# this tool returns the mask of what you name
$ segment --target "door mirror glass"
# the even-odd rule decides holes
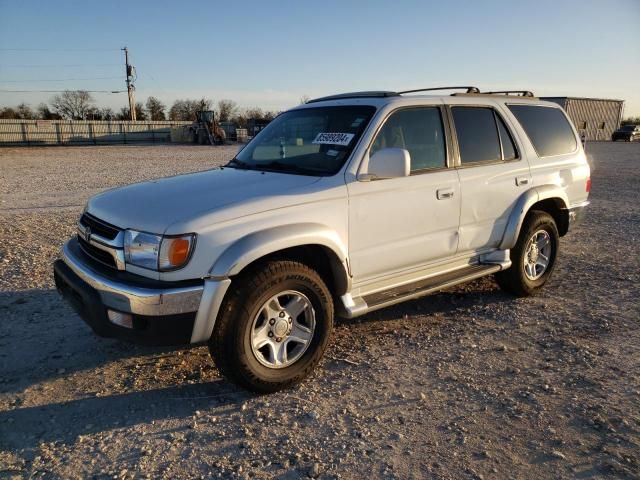
[[[360,177],[361,180],[372,180],[390,178],[405,177],[410,175],[411,158],[408,150],[400,148],[384,148],[374,153],[369,159],[368,170],[366,174]]]

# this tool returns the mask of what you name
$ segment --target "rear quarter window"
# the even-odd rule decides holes
[[[561,109],[557,108],[538,105],[507,105],[523,128],[540,157],[551,156],[571,153],[575,151],[577,144],[576,138],[567,118]]]

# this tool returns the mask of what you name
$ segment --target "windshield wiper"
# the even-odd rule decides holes
[[[296,165],[286,163],[275,160],[266,163],[262,163],[254,166],[257,169],[263,169],[281,172],[286,172],[297,173],[307,175],[311,175],[316,176],[321,175],[320,171],[303,167]]]
[[[224,167],[243,169],[249,170],[254,169],[254,166],[245,162],[242,161],[236,158],[234,158],[228,162]]]

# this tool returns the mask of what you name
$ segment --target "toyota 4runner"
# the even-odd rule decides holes
[[[100,193],[89,200],[78,222],[78,235],[68,241],[54,267],[56,287],[98,335],[154,344],[208,344],[215,363],[227,378],[257,392],[271,392],[299,382],[318,364],[329,342],[335,314],[351,318],[493,273],[501,288],[518,296],[534,295],[548,282],[557,260],[560,239],[578,219],[589,202],[590,169],[575,129],[559,105],[538,100],[529,92],[481,92],[475,87],[449,87],[463,92],[436,96],[418,93],[443,88],[401,92],[363,92],[319,98],[280,114],[224,167],[127,186]]]

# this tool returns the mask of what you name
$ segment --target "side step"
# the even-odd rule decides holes
[[[442,274],[388,290],[375,293],[362,297],[367,306],[366,311],[371,311],[408,300],[417,298],[452,286],[472,280],[501,270],[503,266],[496,264],[492,265],[482,264],[478,264]]]

